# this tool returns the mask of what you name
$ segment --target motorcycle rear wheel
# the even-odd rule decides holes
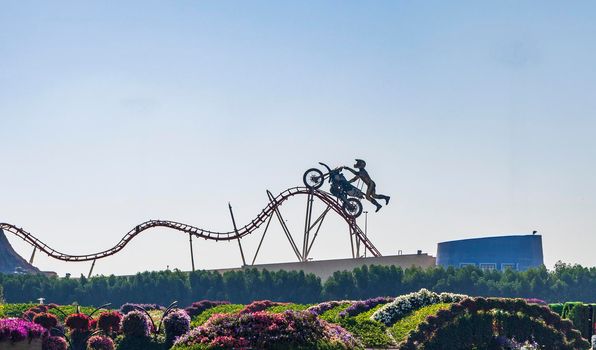
[[[323,185],[324,181],[324,176],[322,172],[318,169],[314,168],[311,168],[306,171],[303,176],[303,182],[305,186],[311,189],[317,189],[321,187]]]
[[[342,208],[345,214],[350,217],[352,218],[356,218],[360,216],[363,210],[363,208],[362,204],[359,199],[353,198],[349,198],[348,200],[343,202]]]

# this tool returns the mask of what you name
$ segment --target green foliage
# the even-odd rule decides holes
[[[563,311],[564,304],[562,303],[554,303],[548,305],[551,310],[561,316]]]
[[[39,304],[25,303],[9,303],[7,304],[0,305],[0,317],[21,317],[24,312],[29,309]]]
[[[240,304],[222,304],[224,305],[219,305],[212,308],[206,310],[192,319],[191,324],[191,328],[193,328],[204,324],[212,315],[217,314],[229,314],[238,312],[244,308],[244,305]]]
[[[62,304],[70,304],[76,301],[83,305],[100,305],[108,301],[118,306],[127,302],[168,304],[173,300],[178,300],[182,306],[197,300],[228,300],[234,303],[248,303],[254,300],[267,300],[300,303],[312,303],[325,300],[366,299],[382,295],[400,295],[426,288],[435,292],[450,292],[484,296],[537,298],[551,302],[562,302],[568,300],[576,300],[584,302],[594,302],[594,291],[596,287],[596,267],[586,267],[557,263],[554,269],[550,271],[543,267],[520,272],[509,269],[503,272],[495,271],[484,271],[476,267],[454,268],[435,267],[426,269],[418,268],[403,268],[392,266],[365,266],[350,271],[336,272],[322,284],[320,278],[303,272],[278,271],[274,272],[251,269],[227,272],[223,274],[213,271],[182,272],[177,270],[139,273],[133,276],[98,276],[90,278],[60,278],[38,274],[0,274],[0,284],[3,288],[6,301],[14,303],[28,302],[43,296],[47,301]]]
[[[307,309],[309,307],[313,305],[311,304],[300,304],[290,303],[288,304],[272,306],[266,309],[266,311],[273,313],[281,313],[288,310],[298,311],[302,311]]]
[[[389,331],[397,343],[405,340],[408,334],[417,328],[419,324],[426,320],[427,316],[436,314],[436,312],[440,310],[446,309],[451,305],[446,303],[440,303],[423,307],[413,312],[413,313],[398,321],[392,326],[390,327]]]
[[[570,321],[561,319],[557,314],[540,305],[527,303],[521,299],[481,298],[468,298],[458,303],[450,305],[448,309],[440,310],[434,315],[428,316],[425,321],[421,322],[415,330],[410,332],[405,340],[399,344],[399,349],[403,350],[424,349],[428,350],[439,349],[443,350],[468,349],[499,349],[496,343],[496,336],[500,335],[507,339],[514,339],[519,342],[523,342],[536,340],[542,348],[564,350],[584,350],[588,348],[589,344],[578,331],[573,329]]]
[[[563,318],[569,319],[573,324],[575,329],[579,330],[584,338],[590,339],[592,335],[593,325],[591,321],[593,309],[589,304],[585,304],[580,302],[570,302],[564,304],[563,311]]]
[[[352,304],[350,302],[346,302],[339,305],[334,308],[331,309],[326,311],[322,314],[319,317],[324,320],[335,323],[339,317],[338,317],[340,312],[344,310]]]

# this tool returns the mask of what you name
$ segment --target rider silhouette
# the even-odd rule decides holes
[[[365,161],[357,158],[354,167],[358,169],[357,171],[349,167],[345,166],[343,168],[353,173],[355,177],[348,181],[351,183],[359,179],[363,181],[367,186],[366,194],[365,195],[366,199],[376,206],[376,213],[381,209],[382,205],[377,202],[376,199],[384,199],[386,202],[386,206],[389,202],[390,196],[379,194],[376,193],[376,184],[371,178],[367,171],[364,169],[366,165]]]

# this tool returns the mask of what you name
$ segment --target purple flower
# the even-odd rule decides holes
[[[31,340],[35,338],[40,338],[46,335],[47,333],[46,329],[39,325],[32,322],[21,319],[13,318],[6,319],[0,319],[0,341],[6,341],[17,342],[25,340]]]
[[[340,317],[348,317],[355,316],[359,314],[367,311],[381,304],[385,304],[391,302],[396,298],[388,297],[376,297],[362,301],[357,301],[341,312],[339,314]]]
[[[91,337],[90,337],[87,343],[88,347],[89,350],[114,350],[114,344],[111,338],[103,336],[93,336]]]

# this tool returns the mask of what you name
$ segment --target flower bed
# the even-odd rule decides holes
[[[202,326],[194,329],[188,334],[181,337],[176,341],[173,349],[181,350],[192,349],[213,349],[222,348],[229,349],[233,348],[244,349],[252,348],[263,349],[362,349],[357,340],[340,326],[330,324],[317,318],[314,314],[308,312],[292,311],[287,311],[280,314],[276,314],[265,312],[225,315],[220,314],[213,317]]]
[[[414,311],[426,306],[441,303],[451,303],[460,301],[467,297],[466,295],[447,293],[439,293],[432,292],[426,289],[421,289],[420,291],[404,295],[398,297],[392,302],[386,305],[373,314],[372,319],[376,320],[383,323],[388,326],[392,325],[396,322]]]
[[[13,344],[18,343],[22,343],[27,344],[33,342],[40,345],[36,347],[41,347],[41,339],[47,335],[46,329],[35,323],[16,318],[6,318],[4,319],[0,319],[0,344],[5,344],[9,343]]]
[[[390,297],[377,297],[361,301],[357,301],[341,312],[339,314],[340,317],[346,317],[355,316],[363,312],[365,312],[377,306],[377,305],[386,304],[393,301],[396,298]]]

